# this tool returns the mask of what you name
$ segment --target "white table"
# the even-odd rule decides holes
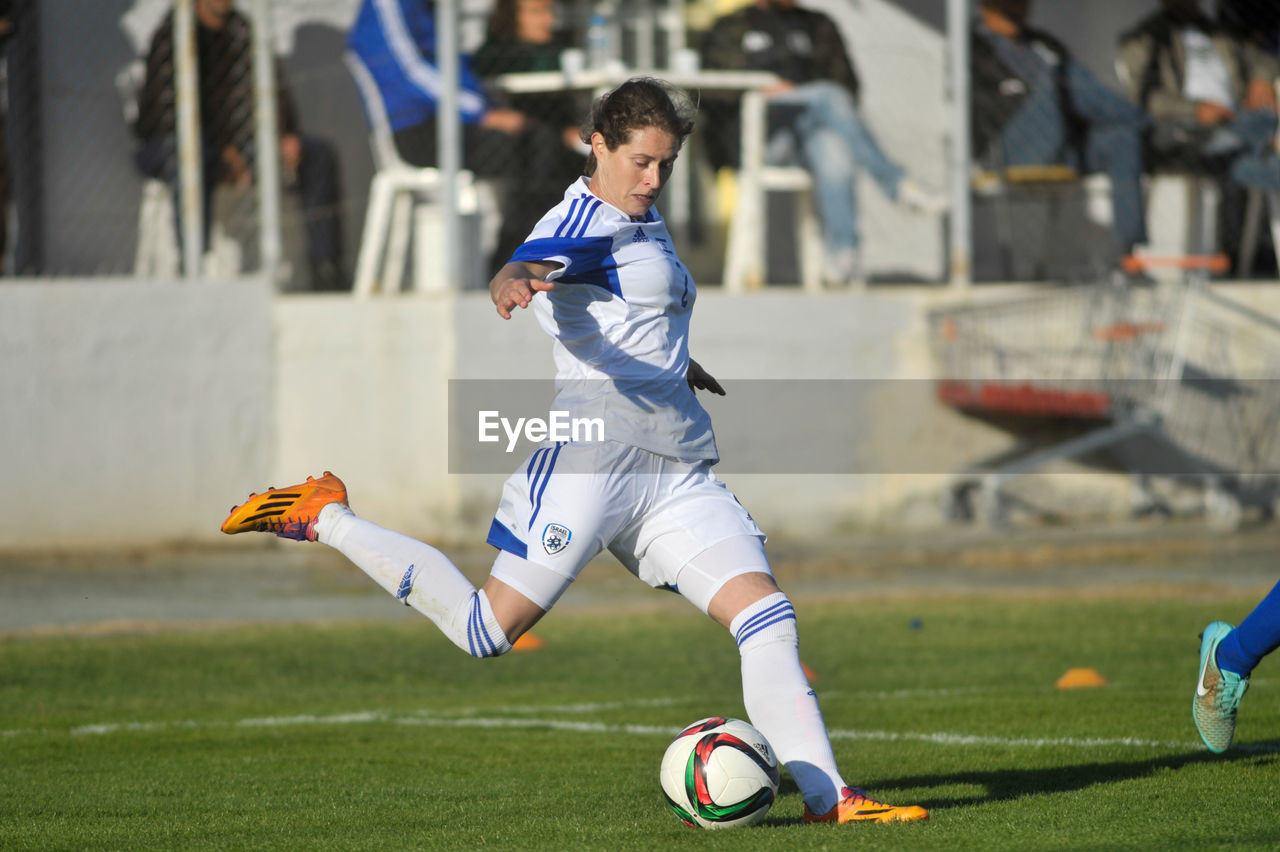
[[[551,91],[607,89],[636,77],[653,77],[664,80],[681,88],[708,92],[729,93],[762,89],[779,81],[778,77],[772,73],[755,71],[705,70],[688,72],[671,69],[588,69],[571,75],[558,71],[511,73],[498,76],[494,82],[501,90],[515,94],[547,92]]]
[[[741,164],[738,177],[739,202],[732,227],[747,228],[751,238],[739,241],[751,248],[741,256],[726,258],[725,281],[727,289],[738,290],[746,286],[757,286],[764,278],[764,194],[761,182],[767,131],[763,90],[780,79],[770,72],[717,70],[681,71],[670,69],[617,69],[590,69],[570,75],[560,71],[511,73],[499,76],[492,82],[502,91],[512,94],[524,94],[560,91],[604,91],[635,77],[655,77],[696,94],[737,94],[741,96]],[[690,174],[688,169],[677,168],[671,179],[671,201],[669,221],[673,234],[686,234],[690,217]],[[743,215],[751,221],[738,221]]]

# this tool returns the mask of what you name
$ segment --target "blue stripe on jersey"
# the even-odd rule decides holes
[[[603,203],[600,199],[594,199],[588,206],[586,213],[580,225],[570,236],[580,238],[584,235],[592,219]]]
[[[528,492],[532,503],[532,496],[538,489],[545,470],[549,475],[548,463],[551,459],[551,454],[555,448],[548,447],[535,451],[536,463],[531,459],[526,478],[528,485]]]
[[[528,526],[531,530],[541,508],[543,495],[554,469],[559,452],[566,442],[558,442],[551,454],[549,463],[539,482],[535,482],[533,487],[537,487],[537,492],[534,496],[531,491],[533,509]]]
[[[511,261],[541,261],[554,257],[566,257],[569,263],[566,273],[557,279],[557,283],[574,284],[587,284],[599,287],[623,298],[615,259],[612,254],[614,239],[610,236],[580,238],[558,237],[532,239],[520,246],[512,256]]]
[[[739,629],[735,637],[735,642],[740,646],[748,639],[765,628],[789,619],[795,620],[794,608],[789,600],[783,600],[750,618]]]
[[[550,448],[543,448],[534,452],[530,459],[527,469],[526,476],[526,481],[531,482],[533,478],[539,474],[550,452]]]
[[[564,219],[554,233],[554,237],[559,238],[566,236],[566,233],[571,230],[571,223],[575,220],[578,213],[585,208],[585,203],[588,196],[580,196],[572,201]]]
[[[527,545],[517,537],[513,532],[503,525],[495,518],[492,522],[486,541],[490,545],[500,550],[510,553],[523,559],[527,559]]]
[[[572,201],[565,218],[555,232],[554,237],[559,238],[580,238],[585,231],[592,217],[599,208],[602,202],[589,195],[583,195]]]
[[[548,238],[537,238],[529,240],[520,246],[512,255],[512,261],[541,261],[555,257],[567,257],[571,271],[580,272],[601,269],[608,265],[616,266],[616,262],[612,260],[613,236],[583,237],[566,237],[556,236]]]
[[[586,274],[572,274],[564,275],[557,279],[557,283],[570,284],[584,284],[597,287],[606,290],[625,301],[625,297],[622,293],[620,280],[618,276],[616,268],[607,268],[592,271]]]

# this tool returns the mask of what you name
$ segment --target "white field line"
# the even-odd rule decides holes
[[[509,713],[513,714],[540,713],[579,714],[609,710],[642,707],[666,707],[689,703],[696,699],[668,697],[669,698],[640,699],[624,701],[600,702],[586,702],[560,705],[512,706],[502,706],[483,709],[471,708],[454,712],[460,715],[476,715],[480,713]]]
[[[446,728],[508,728],[539,729],[577,733],[671,737],[679,728],[664,726],[610,723],[595,721],[503,715],[493,715],[494,709],[464,708],[448,716],[422,712],[410,715],[393,715],[377,710],[325,715],[304,715],[247,718],[232,722],[203,721],[106,723],[77,726],[66,731],[72,736],[102,736],[120,733],[143,733],[172,730],[231,728],[280,728],[327,725],[384,724]],[[968,747],[977,746],[1042,749],[1047,748],[1093,749],[1098,748],[1124,748],[1170,750],[1200,749],[1202,744],[1192,741],[1164,741],[1135,738],[1029,737],[1006,737],[946,732],[904,732],[833,729],[828,732],[833,740],[889,742],[927,742],[935,745]],[[630,706],[661,706],[684,703],[685,699],[672,698],[633,702],[610,702],[595,704],[562,705],[558,710],[569,713],[605,709],[620,709]],[[17,729],[0,731],[0,737],[9,738],[30,735],[59,733],[48,729]],[[1280,753],[1280,745],[1237,745],[1237,751],[1255,753]],[[550,708],[536,708],[544,712]]]

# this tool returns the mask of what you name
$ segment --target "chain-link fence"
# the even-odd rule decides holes
[[[460,165],[475,179],[458,194],[469,284],[483,280],[582,170],[586,154],[576,129],[594,93],[637,70],[685,81],[701,106],[699,126],[660,205],[700,283],[722,280],[728,230],[746,190],[768,186],[744,181],[739,110],[744,90],[712,72],[770,70],[788,79],[819,75],[831,84],[818,100],[774,95],[768,99],[764,165],[802,169],[813,178],[808,194],[762,192],[769,211],[757,239],[768,244],[766,281],[795,282],[801,278],[794,204],[816,204],[824,242],[823,275],[833,285],[859,280],[944,281],[953,275],[956,242],[970,242],[973,278],[1097,280],[1131,249],[1159,255],[1224,251],[1233,277],[1276,277],[1272,200],[1280,188],[1280,160],[1273,149],[1278,13],[1271,0],[1202,0],[1201,4],[1134,0],[968,0],[969,33],[948,33],[945,5],[932,0],[809,0],[798,5],[826,16],[797,26],[749,17],[746,0],[457,0],[455,6],[462,63]],[[383,40],[366,41],[362,58],[384,100],[390,155],[413,167],[441,165],[432,111],[404,102],[392,71],[424,90],[438,84],[428,0],[192,0],[199,101],[195,176],[202,274],[256,274],[272,261],[271,210],[278,204],[279,285],[286,290],[348,290],[357,276],[374,175],[388,170],[368,123],[377,109],[361,94],[347,58],[362,20],[371,14]],[[185,234],[172,0],[9,0],[3,1],[6,139],[4,274],[170,276],[181,274]],[[440,187],[405,198],[369,220],[388,233],[364,283],[371,289],[423,285],[439,276]],[[276,87],[272,104],[279,141],[260,142],[252,47],[259,5],[267,12]],[[955,175],[957,112],[970,120],[970,175]],[[946,70],[962,38],[970,75],[962,86]],[[269,163],[278,174],[278,197],[261,194]],[[969,231],[948,228],[960,208],[971,212]]]

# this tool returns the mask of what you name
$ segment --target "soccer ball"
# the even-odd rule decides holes
[[[660,775],[666,801],[675,814],[687,825],[711,829],[754,825],[762,820],[773,804],[780,781],[778,763],[772,748],[759,731],[744,721],[725,717],[710,717],[691,724],[677,735],[664,753]]]

